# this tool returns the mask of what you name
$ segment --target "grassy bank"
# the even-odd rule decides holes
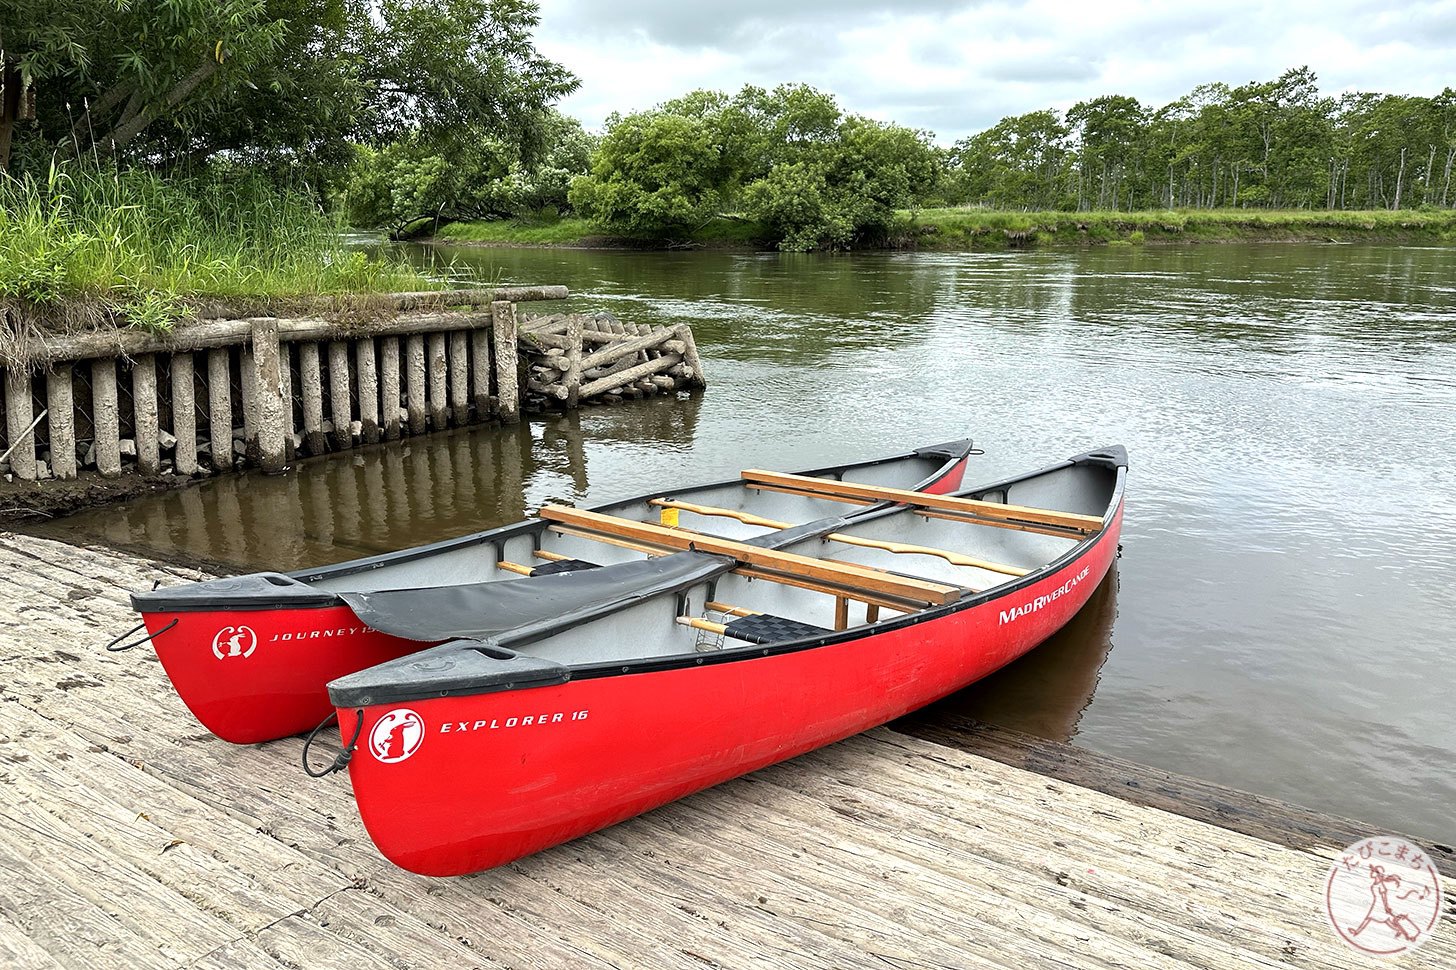
[[[0,315],[20,322],[73,323],[120,317],[149,329],[165,328],[191,304],[215,298],[252,306],[316,295],[383,292],[433,287],[404,263],[372,259],[343,245],[336,221],[324,215],[302,194],[279,190],[257,178],[164,179],[145,172],[78,170],[53,170],[45,180],[0,178]]]
[[[745,219],[717,218],[681,238],[669,240],[653,237],[616,236],[607,234],[587,220],[572,217],[545,221],[505,220],[451,223],[441,227],[434,240],[441,243],[494,245],[605,247],[640,248],[676,248],[684,245],[705,248],[772,248],[763,226]]]
[[[1456,242],[1456,210],[1341,211],[1221,209],[1136,212],[1010,212],[980,209],[930,209],[902,215],[891,240],[897,247],[942,250],[1001,249],[1026,246],[1046,247],[1128,243],[1132,244],[1179,242],[1279,241]]]
[[[950,251],[1127,244],[1262,241],[1456,243],[1456,210],[1338,211],[1226,209],[1134,212],[1026,212],[952,207],[900,213],[886,243],[888,248]],[[772,249],[764,228],[746,220],[718,219],[682,240],[607,236],[585,219],[565,218],[549,222],[494,221],[456,223],[444,226],[435,237],[438,242],[459,244],[645,248],[675,248],[686,245],[708,248]]]

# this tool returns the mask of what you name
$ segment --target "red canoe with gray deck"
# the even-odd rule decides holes
[[[344,596],[388,590],[494,583],[569,571],[588,553],[593,564],[602,565],[642,558],[635,550],[591,541],[542,521],[528,521],[438,543],[301,572],[253,574],[134,593],[131,599],[180,698],[209,731],[232,743],[261,742],[307,731],[332,712],[325,685],[331,680],[423,649],[435,639],[393,635],[368,626],[348,606]],[[602,507],[597,511],[647,521],[670,522],[684,513],[678,507],[703,503],[729,507],[748,520],[772,515],[806,522],[841,510],[837,501],[811,495],[750,489],[738,480],[642,496]],[[807,471],[808,476],[936,492],[959,488],[972,442],[963,440],[869,461]],[[740,537],[760,530],[737,519],[717,518],[712,532]]]
[[[551,505],[541,511],[542,520],[609,547],[657,556],[544,579],[540,600],[521,583],[351,595],[346,598],[371,627],[444,644],[331,682],[349,773],[363,822],[382,854],[404,868],[427,875],[454,875],[487,869],[617,822],[705,787],[866,730],[954,692],[1023,655],[1063,626],[1091,596],[1118,553],[1127,455],[1116,447],[1088,453],[1033,473],[945,497],[748,470],[742,480],[750,489],[815,496],[844,504],[881,501],[863,513],[791,528],[771,547],[711,535],[709,525],[738,511],[701,503],[673,528]],[[764,515],[763,531],[785,524]]]

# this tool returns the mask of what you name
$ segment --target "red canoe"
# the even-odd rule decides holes
[[[588,565],[604,565],[642,558],[635,550],[592,542],[534,520],[411,549],[296,573],[258,573],[133,593],[131,599],[180,698],[208,730],[231,743],[255,743],[300,733],[313,727],[332,712],[325,686],[330,680],[421,650],[437,640],[384,633],[362,622],[346,602],[347,597],[392,589],[518,581]],[[708,503],[736,508],[746,517],[774,515],[806,522],[841,510],[836,502],[818,497],[748,490],[737,480],[633,498],[603,507],[598,511],[649,521],[669,521],[681,512],[652,502]],[[879,459],[808,471],[805,475],[933,492],[959,489],[972,442],[961,440]],[[735,519],[717,519],[714,534],[741,537],[763,531]]]
[[[437,877],[484,870],[607,826],[693,792],[884,723],[966,686],[1018,658],[1063,626],[1091,596],[1117,554],[1126,471],[1126,452],[1114,446],[1030,474],[940,498],[745,471],[749,485],[861,501],[878,498],[905,503],[795,529],[773,550],[687,531],[731,510],[705,507],[675,530],[554,506],[542,510],[542,518],[645,551],[694,550],[562,577],[549,603],[499,602],[502,587],[364,595],[354,603],[373,626],[430,637],[465,637],[330,683],[345,747],[357,746],[347,767],[364,825],[383,854],[404,869]],[[486,613],[499,622],[471,623]]]

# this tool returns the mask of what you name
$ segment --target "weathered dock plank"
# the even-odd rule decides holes
[[[968,718],[939,713],[931,717],[912,715],[896,725],[901,732],[1082,787],[1094,789],[1138,805],[1154,808],[1290,847],[1320,852],[1347,846],[1370,834],[1367,824],[1322,813],[1260,795],[1240,791],[1173,772],[999,728]],[[1432,860],[1445,878],[1456,879],[1456,848],[1419,837],[1410,838],[1429,849]]]
[[[299,738],[241,749],[209,736],[182,707],[148,647],[113,656],[98,645],[131,622],[125,591],[197,574],[115,553],[0,533],[0,964],[21,967],[734,967],[1047,967],[1357,968],[1369,965],[1327,930],[1320,911],[1325,870],[1348,831],[1310,812],[1291,834],[1265,821],[1256,837],[1177,811],[1186,779],[1125,785],[1139,774],[1108,759],[1119,782],[1096,778],[1097,755],[1060,755],[1081,781],[1067,781],[1053,746],[1007,735],[974,754],[974,726],[960,725],[959,749],[883,728],[708,791],[591,836],[475,877],[433,881],[395,869],[376,853],[358,820],[345,777],[311,781],[298,770]],[[1456,923],[1448,916],[1434,940],[1399,962],[1404,968],[1456,966]],[[1159,805],[1141,804],[1138,795],[1152,786]]]

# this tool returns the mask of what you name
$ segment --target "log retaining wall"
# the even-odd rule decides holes
[[[619,323],[617,356],[640,363],[605,382],[595,368],[604,351],[583,354],[582,317],[554,315],[529,320],[517,314],[517,302],[566,299],[566,287],[525,287],[386,296],[389,311],[358,320],[321,316],[231,318],[219,307],[161,336],[127,329],[36,340],[0,363],[4,392],[0,397],[0,472],[18,480],[73,479],[89,468],[105,479],[128,473],[196,475],[254,466],[276,473],[292,460],[469,424],[519,421],[523,404],[570,407],[596,394],[607,400],[647,393],[639,378],[671,374],[653,393],[704,382],[685,363],[648,361],[647,343],[632,341]],[[686,349],[678,329],[655,333],[683,361]],[[537,330],[554,345],[521,337]],[[575,337],[575,351],[564,348],[568,331]],[[549,370],[554,377],[544,382],[532,375]],[[574,361],[558,371],[555,359]]]

